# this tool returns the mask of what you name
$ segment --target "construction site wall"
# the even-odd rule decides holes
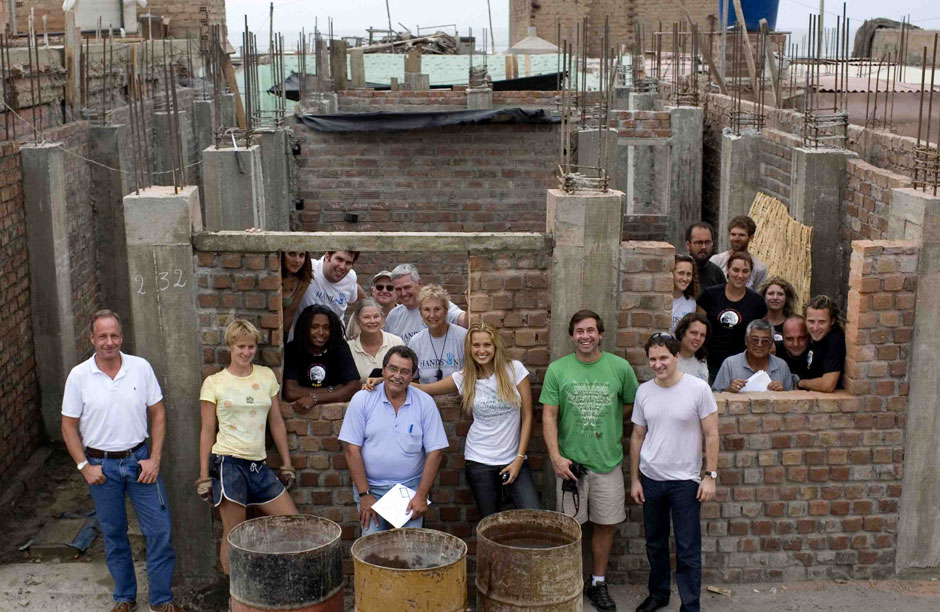
[[[148,13],[169,19],[169,35],[184,38],[191,34],[197,38],[201,25],[201,9],[206,9],[209,25],[225,25],[225,0],[149,0],[146,8],[137,7],[138,16]],[[50,33],[62,33],[65,29],[65,13],[62,9],[62,0],[14,0],[14,11],[17,33],[28,33],[30,12],[34,13],[37,32],[43,33],[43,17],[46,16],[46,25]],[[109,24],[105,23],[103,27],[107,28]]]
[[[438,111],[467,109],[467,95],[465,91],[456,91],[440,89],[423,91],[407,91],[355,90],[338,93],[338,104],[340,112],[424,112],[430,110]],[[552,109],[556,107],[558,100],[558,93],[551,91],[494,91],[493,96],[493,108],[513,107],[542,108]]]
[[[33,341],[31,311],[31,291],[27,250],[26,219],[22,182],[19,146],[14,142],[5,142],[0,145],[0,396],[4,397],[0,411],[0,474],[13,474],[15,467],[39,445],[43,429]],[[0,476],[0,484],[6,479]]]
[[[603,52],[605,19],[608,20],[610,31],[610,46],[617,49],[632,40],[635,24],[642,26],[647,47],[651,45],[651,37],[661,22],[664,30],[670,31],[674,22],[686,22],[678,0],[664,0],[660,2],[642,0],[510,0],[510,46],[526,37],[528,26],[535,26],[539,37],[557,45],[557,23],[561,24],[562,38],[574,46],[577,36],[577,29],[584,19],[589,20],[586,40],[588,54],[592,57],[600,57]],[[706,0],[690,0],[685,3],[701,31],[709,31],[709,16],[718,17],[718,3]]]

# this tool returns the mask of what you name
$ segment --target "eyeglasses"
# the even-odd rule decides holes
[[[696,247],[701,247],[710,246],[714,243],[713,242],[712,240],[698,240],[700,241],[695,241],[691,242],[692,245]]]
[[[748,340],[746,341],[756,346],[769,346],[772,344],[773,340],[769,338],[757,338],[751,337],[746,339]]]
[[[400,374],[405,377],[409,377],[413,374],[413,370],[406,368],[399,368],[396,366],[388,365],[384,368],[391,374]]]
[[[374,287],[376,290],[383,291],[393,291],[394,289],[394,285],[375,284]]]

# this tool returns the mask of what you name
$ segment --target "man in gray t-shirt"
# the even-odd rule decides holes
[[[630,444],[631,466],[631,496],[636,503],[642,505],[648,561],[650,565],[649,596],[637,607],[637,612],[651,612],[669,604],[671,578],[669,546],[670,516],[676,544],[676,581],[683,610],[698,612],[701,586],[701,542],[700,503],[714,499],[716,486],[719,443],[717,405],[707,383],[677,370],[680,344],[671,334],[659,333],[650,337],[644,349],[656,378],[641,385],[637,391],[632,415],[633,431]],[[705,478],[701,477],[703,433],[705,441],[706,467]]]
[[[399,337],[407,344],[411,338],[427,327],[421,316],[417,298],[422,285],[421,279],[415,266],[408,264],[400,264],[391,271],[391,278],[399,304],[388,313],[384,327],[385,331]],[[450,302],[447,314],[447,322],[458,325],[464,328],[468,327],[468,320],[466,312]]]

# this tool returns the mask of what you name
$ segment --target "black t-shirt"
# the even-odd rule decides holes
[[[698,268],[699,282],[700,289],[704,289],[716,285],[722,285],[726,283],[726,278],[724,272],[716,265],[710,261],[706,261],[705,265]]]
[[[285,349],[285,363],[284,380],[296,380],[299,385],[316,389],[340,386],[353,380],[359,380],[359,374],[350,350],[347,344],[343,343],[336,349],[318,355],[310,354],[298,340],[292,340]]]
[[[779,357],[785,361],[789,367],[791,373],[799,377],[800,380],[807,378],[807,368],[806,363],[808,351],[797,357],[793,357],[789,355],[782,343],[777,345],[776,357]]]
[[[842,372],[844,368],[845,356],[845,339],[842,330],[833,330],[818,342],[811,340],[806,355],[806,362],[807,372],[805,378],[810,379],[820,378],[825,374],[833,372]]]
[[[745,336],[746,326],[753,320],[763,318],[766,314],[767,310],[764,298],[751,289],[747,289],[743,298],[736,302],[728,300],[725,293],[725,284],[704,289],[696,302],[705,312],[711,327],[711,336],[707,345],[709,370],[717,372],[725,358],[745,350]]]

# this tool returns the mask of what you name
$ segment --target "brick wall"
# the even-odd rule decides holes
[[[146,9],[138,7],[137,12],[139,16],[151,11],[155,14],[171,18],[170,35],[184,37],[190,33],[198,37],[200,15],[199,11],[202,6],[208,8],[210,25],[225,25],[225,0],[150,0]],[[61,0],[15,0],[15,9],[17,28],[20,33],[27,32],[30,9],[34,9],[38,31],[42,32],[42,16],[47,16],[48,32],[62,32],[65,28],[65,17]]]
[[[620,303],[616,346],[618,350],[631,364],[641,380],[649,380],[652,376],[643,347],[650,335],[656,332],[668,331],[671,324],[672,294],[673,284],[672,272],[674,264],[675,249],[670,243],[643,241],[622,242],[620,256]]]
[[[0,144],[0,397],[4,397],[0,411],[0,474],[9,475],[36,447],[41,440],[42,425],[33,341],[30,305],[30,286],[26,232],[26,216],[22,189],[19,147],[14,141]],[[5,480],[6,476],[0,476],[0,484]]]
[[[760,142],[760,165],[759,180],[760,190],[779,199],[785,204],[789,204],[791,185],[792,157],[792,148],[801,146],[800,139],[778,130],[764,128]]]
[[[617,130],[618,137],[627,138],[669,138],[671,134],[671,113],[667,111],[659,111],[615,110],[610,113],[609,127]]]
[[[467,91],[454,91],[447,89],[434,89],[426,91],[354,90],[338,93],[338,105],[340,112],[415,112],[467,110]],[[554,108],[557,104],[557,93],[550,91],[493,91],[493,108],[528,107]]]
[[[259,344],[256,362],[274,369],[280,377],[283,343],[279,254],[252,253],[199,252],[193,256],[197,280],[197,308],[203,355],[203,376],[209,376],[229,364],[229,356],[224,337],[225,327],[235,318],[245,318],[254,324],[263,335]]]

